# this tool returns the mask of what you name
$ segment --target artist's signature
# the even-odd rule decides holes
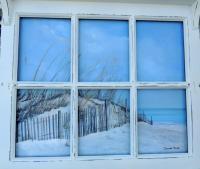
[[[174,147],[163,147],[165,151],[166,150],[177,150],[181,148],[177,146],[172,146]]]

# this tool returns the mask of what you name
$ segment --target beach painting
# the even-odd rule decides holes
[[[139,154],[146,154],[179,153],[188,153],[187,125],[187,121],[186,98],[186,91],[183,89],[148,89],[144,90],[140,89],[138,92],[138,105],[137,103],[138,108],[137,112],[138,122],[138,148]]]
[[[17,91],[16,118],[16,157],[48,157],[65,156],[69,156],[70,152],[70,116],[71,112],[70,107],[70,90],[56,89],[20,89]]]
[[[18,81],[23,81],[46,82],[69,82],[71,78],[70,72],[71,68],[71,22],[69,19],[65,19],[59,18],[60,19],[52,18],[41,18],[21,17],[20,20],[19,44],[18,57]]]
[[[137,64],[137,80],[142,82],[180,82],[185,81],[185,66],[184,33],[184,29],[183,22],[179,21],[157,21],[137,20],[136,23],[136,38]]]
[[[78,112],[78,137],[79,135],[78,153],[80,156],[84,156],[111,155],[126,155],[130,154],[130,123],[129,90],[123,89],[89,89],[79,89]]]
[[[127,20],[93,19],[79,19],[79,39],[78,44],[79,42],[78,65],[78,81],[83,82],[125,82],[129,81],[129,24]]]

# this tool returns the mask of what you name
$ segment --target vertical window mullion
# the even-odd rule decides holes
[[[136,93],[136,84],[135,86],[136,80],[136,66],[135,62],[136,58],[135,38],[135,21],[134,16],[131,16],[129,20],[129,45],[130,57],[129,61],[130,69],[130,81],[132,85],[132,86],[130,90],[130,101],[131,99],[130,106],[130,140],[131,146],[130,144],[131,152],[131,156],[135,158],[137,153],[137,146],[136,142],[137,138],[136,129],[136,117],[137,113],[136,104],[137,100]]]
[[[77,75],[78,75],[77,71],[78,67],[77,63],[78,55],[77,56],[78,50],[78,30],[77,18],[74,14],[72,17],[72,72],[73,76],[72,81],[72,95],[73,93],[72,101],[73,105],[72,114],[72,152],[71,157],[76,159],[77,153],[78,146],[77,148],[78,142],[78,137],[77,133],[78,127],[77,128],[78,123],[77,118],[77,102],[78,98],[77,89]]]
[[[189,72],[190,68],[189,55],[189,49],[188,45],[189,47],[188,43],[189,39],[188,35],[189,37],[188,26],[188,22],[185,18],[183,21],[183,28],[184,44],[184,48],[185,58],[184,56],[185,62],[185,81],[188,83],[190,83],[190,79]]]
[[[191,90],[190,86],[186,88],[186,102],[187,118],[187,131],[188,151],[189,156],[193,155],[192,154],[193,147],[192,142],[193,137],[192,132],[192,107],[191,103],[192,105],[191,100]]]
[[[188,149],[188,153],[191,157],[193,148],[192,142],[193,140],[192,132],[193,134],[192,125],[192,110],[191,93],[191,87],[190,83],[191,83],[189,71],[190,71],[189,52],[189,37],[188,20],[186,19],[184,19],[183,24],[184,43],[185,61],[185,72],[186,82],[188,85],[186,89],[186,100],[187,118],[187,127]]]
[[[136,143],[136,139],[137,141],[136,136],[136,113],[137,115],[136,111],[135,102],[136,102],[135,87],[131,87],[130,92],[130,150],[131,148],[130,153],[131,157],[135,158],[136,156],[136,148],[137,150]]]

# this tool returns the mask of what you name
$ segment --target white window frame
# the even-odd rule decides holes
[[[56,15],[22,14],[18,13],[16,19],[16,28],[15,57],[13,73],[16,84],[13,93],[13,102],[12,123],[13,123],[11,132],[11,159],[14,161],[29,161],[38,160],[42,161],[55,160],[63,160],[78,159],[82,160],[109,159],[122,159],[129,158],[133,159],[154,158],[165,158],[184,157],[188,157],[192,155],[192,137],[190,92],[189,69],[188,41],[187,36],[188,36],[187,19],[183,17],[158,17],[130,15],[129,16],[117,15],[114,16],[110,15],[89,15],[91,14],[83,15],[77,14],[69,16],[67,15]],[[62,157],[15,157],[15,152],[16,110],[16,106],[17,102],[16,97],[16,93],[17,89],[71,89],[71,119],[70,123],[71,128],[70,147],[70,156]],[[130,89],[130,155],[122,155],[88,156],[78,156],[78,89]],[[18,56],[19,34],[20,30],[19,25],[20,18],[24,17],[45,18],[56,18],[71,19],[71,71],[70,82],[29,82],[17,81]],[[188,153],[177,153],[155,154],[138,154],[137,131],[137,89],[186,89],[187,111],[187,121],[188,143]],[[78,82],[78,27],[80,19],[92,19],[115,20],[127,20],[129,23],[129,82]],[[136,82],[136,58],[137,60],[136,51],[136,20],[165,21],[179,21],[183,22],[184,32],[185,65],[185,82]]]
[[[200,138],[199,130],[200,126],[199,122],[200,118],[199,111],[200,113],[199,100],[200,95],[199,86],[200,83],[198,63],[199,44],[199,30],[194,30],[192,26],[192,18],[191,7],[182,5],[135,4],[131,3],[76,2],[58,1],[19,1],[17,0],[12,2],[12,10],[10,10],[10,15],[9,22],[2,23],[2,48],[0,62],[0,91],[3,98],[0,96],[4,103],[0,105],[0,115],[4,119],[0,118],[0,133],[4,138],[0,143],[2,153],[0,153],[0,167],[10,169],[14,167],[16,169],[24,169],[33,167],[37,169],[41,168],[48,169],[58,168],[63,169],[68,167],[73,169],[82,168],[86,168],[109,169],[113,167],[117,169],[126,168],[131,168],[144,169],[148,168],[159,169],[166,169],[177,168],[186,169],[190,168],[198,169],[198,163],[200,159],[200,150],[199,146]],[[73,105],[71,104],[73,112],[77,112],[77,107],[78,93],[76,89],[78,83],[53,83],[17,82],[16,76],[18,52],[17,53],[18,43],[18,34],[19,30],[18,23],[20,16],[24,17],[57,18],[72,18],[71,22],[72,30],[77,31],[77,20],[79,17],[94,18],[98,17],[103,19],[107,19],[129,17],[131,24],[129,25],[133,33],[129,32],[129,39],[133,39],[129,43],[131,46],[130,52],[131,56],[130,64],[135,65],[136,61],[135,26],[136,20],[151,20],[174,21],[183,21],[184,28],[185,50],[185,58],[186,82],[158,83],[155,82],[151,83],[142,82],[132,83],[136,76],[135,69],[132,72],[131,86],[130,82],[112,83],[96,83],[97,85],[90,83],[79,83],[79,88],[86,88],[90,87],[97,88],[107,88],[111,89],[116,88],[130,88],[130,100],[134,100],[130,105],[132,125],[131,130],[134,134],[131,139],[135,137],[137,129],[137,113],[136,88],[141,89],[165,89],[186,89],[187,109],[188,145],[188,153],[148,155],[138,155],[136,149],[137,141],[131,144],[132,151],[130,156],[117,156],[77,157],[76,153],[69,157],[35,157],[15,158],[15,139],[16,107],[16,90],[29,88],[33,89],[54,88],[71,89],[71,96],[74,101]],[[73,64],[77,62],[77,41],[78,37],[72,32],[71,37],[73,46],[76,46],[71,52],[73,57]],[[71,149],[77,149],[77,142],[71,143]],[[78,129],[73,126],[72,133],[74,139],[78,136],[73,133]],[[73,121],[77,121],[77,114],[71,114],[73,117]],[[74,72],[78,73],[74,66],[70,67]]]
[[[1,16],[0,25],[1,27],[0,32],[2,28],[2,27],[3,13],[1,3],[0,6]],[[0,37],[0,58],[1,56],[1,35]]]

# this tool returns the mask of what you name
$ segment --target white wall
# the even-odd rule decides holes
[[[62,169],[66,168],[75,169],[103,169],[109,169],[113,168],[118,169],[131,168],[144,169],[170,169],[174,168],[189,169],[200,169],[200,98],[200,47],[199,30],[193,27],[192,15],[192,9],[190,6],[164,5],[154,5],[119,3],[94,3],[55,1],[14,1],[12,10],[10,12],[10,23],[2,24],[2,35],[0,63],[0,169],[24,169],[31,168],[53,169],[57,168]],[[53,16],[62,14],[66,15],[77,14],[93,14],[116,15],[133,15],[162,16],[168,17],[175,16],[186,17],[189,22],[189,43],[190,65],[190,74],[192,107],[193,119],[192,117],[193,131],[193,152],[190,157],[186,157],[151,159],[147,159],[127,158],[115,160],[111,159],[99,160],[71,160],[57,159],[49,160],[48,157],[45,161],[40,159],[34,160],[35,159],[26,160],[19,162],[9,160],[10,155],[11,141],[11,121],[13,124],[12,117],[12,91],[15,84],[13,80],[13,71],[14,57],[16,57],[15,51],[17,43],[15,38],[16,30],[15,32],[16,17],[19,13],[31,15],[49,15]]]

